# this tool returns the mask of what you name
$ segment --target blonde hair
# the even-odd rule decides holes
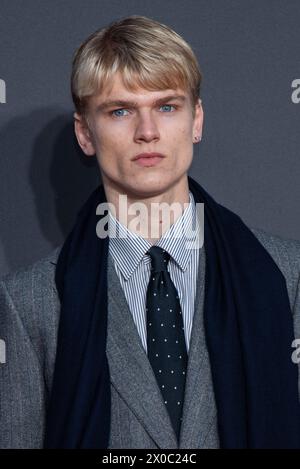
[[[133,15],[111,23],[106,27],[95,32],[86,39],[75,52],[72,63],[71,84],[72,97],[76,111],[85,117],[87,98],[101,92],[107,86],[112,82],[112,77],[117,71],[121,72],[124,85],[128,90],[133,91],[139,86],[148,90],[158,90],[171,89],[179,87],[189,92],[192,104],[196,104],[200,94],[200,86],[202,78],[196,56],[188,43],[178,34],[169,27],[154,20],[143,16]]]

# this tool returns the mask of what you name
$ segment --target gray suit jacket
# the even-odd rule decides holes
[[[219,448],[217,416],[208,355],[205,340],[202,315],[203,309],[205,269],[205,249],[201,248],[194,316],[188,363],[182,425],[179,446],[151,367],[144,350],[110,256],[108,260],[108,330],[106,351],[110,370],[111,390],[111,426],[109,448]],[[6,363],[0,364],[0,448],[42,448],[45,426],[45,412],[51,388],[55,359],[57,334],[60,306],[54,279],[56,261],[61,247],[58,247],[46,257],[27,267],[5,276],[0,283],[0,338],[6,343]],[[252,228],[253,232],[270,254],[285,276],[294,322],[295,337],[300,337],[300,241],[286,240]]]

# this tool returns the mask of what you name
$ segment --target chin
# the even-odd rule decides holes
[[[141,198],[143,198],[155,196],[165,192],[166,189],[164,185],[160,184],[147,184],[149,185],[145,185],[132,187],[131,193],[135,196]]]
[[[128,185],[125,181],[122,182],[122,186],[125,194],[126,192],[128,195],[132,194],[132,196],[139,197],[141,198],[147,196],[153,196],[165,191],[168,187],[167,181],[163,181],[162,179],[158,178],[144,178],[142,177],[138,180],[136,179],[133,184],[132,181],[128,181]]]
[[[157,196],[166,192],[173,186],[176,186],[182,178],[182,174],[178,174],[171,171],[166,171],[160,172],[150,171],[147,173],[141,174],[128,174],[112,178],[110,178],[114,186],[120,194],[126,194],[131,197],[139,199]]]

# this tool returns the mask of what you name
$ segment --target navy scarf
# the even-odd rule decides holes
[[[300,448],[300,409],[298,397],[298,368],[291,360],[293,333],[292,315],[284,276],[266,250],[238,216],[218,203],[192,178],[188,177],[189,188],[194,196],[195,202],[204,203],[204,239],[206,254],[206,266],[204,316],[206,339],[211,365],[218,419],[218,429],[221,448]],[[51,394],[47,408],[46,430],[44,448],[107,448],[109,443],[111,398],[109,369],[106,354],[107,324],[107,262],[109,238],[99,238],[96,234],[96,226],[100,218],[96,213],[98,203],[107,202],[104,189],[101,184],[91,195],[78,214],[75,226],[68,236],[59,255],[55,279],[61,305],[56,358]]]

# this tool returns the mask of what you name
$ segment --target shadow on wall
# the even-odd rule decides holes
[[[1,203],[0,211],[2,223],[0,238],[5,261],[4,271],[12,271],[37,259],[62,243],[73,226],[77,213],[90,194],[101,181],[96,157],[86,157],[79,147],[74,133],[72,112],[68,113],[57,108],[47,108],[32,112],[27,116],[15,118],[0,130],[1,154],[2,154],[0,191]],[[4,273],[0,271],[0,277]]]

